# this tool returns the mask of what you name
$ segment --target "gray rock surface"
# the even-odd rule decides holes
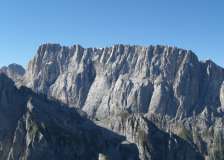
[[[224,108],[224,82],[223,82],[221,87],[220,90],[220,98],[221,106],[223,106]]]
[[[16,82],[21,80],[23,76],[25,73],[25,69],[20,65],[14,63],[7,66],[3,66],[5,67],[0,68],[0,73],[4,73],[5,74]]]
[[[186,141],[177,136],[172,133],[167,133],[159,129],[150,121],[142,115],[138,114],[134,114],[130,115],[127,113],[123,113],[116,116],[103,121],[99,125],[110,128],[115,132],[125,136],[127,140],[133,143],[137,144],[141,160],[183,160],[187,159],[191,160],[192,159],[203,160],[204,158],[200,153],[196,146],[192,144],[190,144]]]

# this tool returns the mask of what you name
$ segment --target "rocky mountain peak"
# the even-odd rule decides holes
[[[151,114],[158,113],[162,115],[167,115],[171,117],[182,117],[191,116],[193,112],[200,112],[208,104],[216,108],[218,107],[217,98],[219,94],[220,87],[223,80],[224,71],[217,66],[210,62],[202,63],[192,51],[188,50],[180,49],[176,47],[162,46],[161,45],[144,47],[144,46],[118,44],[111,47],[99,48],[84,48],[78,45],[70,47],[62,46],[58,44],[45,44],[39,47],[37,55],[30,61],[24,81],[26,85],[36,91],[58,99],[72,107],[72,106],[81,108],[91,116],[95,116],[99,118],[125,110],[133,113],[139,111]],[[211,101],[202,100],[204,96],[210,97]],[[211,94],[209,90],[214,90]],[[205,92],[204,90],[209,87]]]
[[[3,66],[5,67],[0,68],[0,73],[4,73],[5,74],[9,77],[15,81],[19,81],[23,76],[25,73],[25,69],[20,65],[14,63],[7,66]]]

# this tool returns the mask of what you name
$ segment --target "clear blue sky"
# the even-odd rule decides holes
[[[85,47],[101,47],[119,43],[130,44],[138,44],[142,45],[157,44],[174,45],[178,47],[192,50],[198,55],[200,59],[211,59],[220,65],[224,66],[224,0],[129,0],[1,0],[0,11],[0,66],[15,62],[26,66],[28,60],[32,58],[36,52],[37,47],[41,44],[47,42],[53,42],[60,43],[64,45],[80,44]]]

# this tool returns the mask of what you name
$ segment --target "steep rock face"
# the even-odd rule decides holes
[[[16,82],[22,79],[22,78],[25,73],[25,69],[20,65],[14,63],[12,64],[11,64],[7,66],[5,66],[0,69],[0,73],[4,73],[5,74]]]
[[[86,51],[78,45],[70,48],[66,47],[62,47],[58,45],[50,45],[46,44],[41,46],[38,50],[37,54],[31,62],[29,63],[27,72],[25,76],[26,85],[31,88],[36,92],[45,94],[59,99],[71,106],[83,106],[88,93],[88,91],[95,77],[95,73],[93,65],[91,61],[89,60],[90,52]]]
[[[221,106],[223,106],[224,108],[224,82],[223,82],[221,87],[220,90],[220,98]]]
[[[213,63],[209,61],[203,63],[198,61],[198,58],[190,51],[180,49],[172,47],[158,46],[152,46],[146,47],[138,46],[118,45],[108,48],[97,49],[95,48],[83,48],[78,45],[70,47],[65,47],[55,44],[47,44],[40,46],[36,56],[30,61],[24,82],[29,87],[35,91],[40,92],[53,97],[62,101],[70,106],[75,106],[81,108],[85,111],[92,117],[102,118],[119,113],[125,110],[131,113],[138,112],[152,114],[158,114],[172,118],[182,118],[192,116],[194,112],[199,113],[207,106],[217,109],[220,105],[220,91],[221,85],[224,79],[224,70]]]
[[[172,92],[168,85],[162,83],[154,86],[155,87],[154,90],[150,103],[149,113],[160,114],[166,115],[165,114],[173,116],[175,116],[176,111],[175,102],[169,97],[172,97]]]

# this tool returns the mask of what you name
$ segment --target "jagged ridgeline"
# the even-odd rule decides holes
[[[196,159],[217,160],[224,159],[224,132],[223,128],[224,124],[224,69],[209,60],[204,62],[199,61],[197,57],[192,51],[180,49],[175,47],[161,46],[150,46],[146,47],[140,46],[120,45],[104,48],[84,48],[78,45],[68,47],[55,44],[45,44],[40,46],[35,56],[29,63],[27,69],[24,74],[15,70],[12,75],[12,70],[6,68],[2,71],[15,81],[17,86],[23,85],[31,89],[36,93],[45,95],[51,99],[56,99],[63,103],[65,108],[69,108],[75,110],[81,110],[86,113],[86,119],[90,120],[102,128],[106,128],[110,132],[120,135],[125,138],[114,146],[123,144],[121,148],[127,144],[127,150],[118,150],[121,159],[136,159],[136,155],[140,160],[192,160]],[[94,153],[92,159],[114,159],[113,155],[114,151],[109,151],[108,146],[106,151],[99,150]],[[48,112],[53,118],[55,115]],[[45,102],[46,109],[49,108]],[[41,103],[37,107],[42,107]],[[68,152],[73,151],[69,148]]]

